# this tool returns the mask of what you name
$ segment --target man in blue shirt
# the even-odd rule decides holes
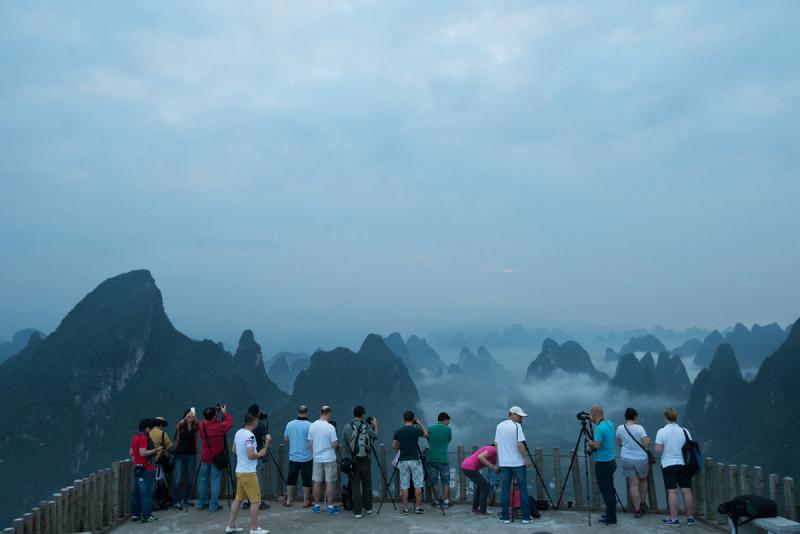
[[[616,510],[616,496],[613,479],[616,468],[616,462],[614,457],[615,431],[611,421],[604,419],[604,411],[602,406],[594,405],[590,412],[592,421],[596,426],[594,432],[593,441],[589,442],[589,446],[594,450],[596,477],[600,491],[606,507],[606,512],[599,521],[607,525],[613,525],[617,523]]]
[[[313,460],[311,450],[308,444],[308,432],[311,424],[308,418],[308,407],[302,404],[298,409],[298,417],[287,424],[284,435],[284,441],[289,443],[289,469],[287,479],[287,495],[283,505],[287,507],[292,506],[299,474],[302,476],[303,494],[303,507],[307,508],[311,506],[310,498]]]

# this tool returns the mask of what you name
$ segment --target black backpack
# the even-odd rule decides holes
[[[703,462],[701,450],[698,442],[691,439],[685,429],[682,429],[684,433],[686,441],[682,447],[682,452],[686,473],[692,478],[701,467]]]
[[[346,510],[352,510],[353,508],[352,487],[352,483],[350,479],[348,479],[348,483],[342,486],[341,493],[341,497],[343,508]]]
[[[756,518],[777,517],[777,504],[773,500],[757,495],[743,495],[734,498],[733,500],[719,504],[717,510],[722,515],[728,515],[735,527],[742,525]],[[742,520],[743,516],[748,519]]]

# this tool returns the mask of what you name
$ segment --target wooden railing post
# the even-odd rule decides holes
[[[726,498],[728,494],[727,471],[727,466],[723,463],[717,463],[717,504],[731,499]],[[719,525],[727,525],[727,516],[719,514],[717,521]]]
[[[467,495],[466,489],[467,485],[466,478],[460,468],[458,471],[459,495],[459,502],[463,504],[467,503]],[[463,445],[457,446],[457,451],[458,465],[460,466],[463,462],[465,458],[465,450]]]
[[[25,534],[24,527],[24,523],[22,518],[15,518],[13,521],[13,528],[14,534]]]
[[[733,498],[738,496],[739,486],[738,480],[739,476],[739,471],[738,466],[731,464],[728,466],[729,484],[729,495]]]
[[[32,523],[31,534],[42,534],[41,527],[41,509],[38,507],[34,507],[32,510]]]
[[[754,494],[761,496],[765,494],[764,490],[764,486],[763,469],[759,466],[754,466]]]
[[[286,468],[286,448],[284,443],[280,443],[278,449],[278,454],[277,463],[281,469],[284,474],[288,472]],[[278,475],[276,494],[280,496],[286,496],[286,490],[283,479]]]
[[[336,450],[337,459],[339,460],[337,463],[337,469],[339,469],[337,479],[335,485],[335,495],[334,500],[338,502],[341,500],[342,474],[339,468],[341,464],[342,452],[341,448]],[[416,491],[419,491],[424,488],[415,488]]]
[[[387,453],[385,444],[381,443],[379,446],[379,468],[381,472],[381,496],[382,500],[388,499],[388,494],[386,486],[383,481],[389,482],[389,475],[387,471]]]
[[[120,488],[120,461],[116,461],[112,463],[112,481],[111,486],[112,486],[111,509],[111,521],[116,522],[121,517],[120,510],[120,499],[121,495]]]
[[[750,474],[749,466],[745,464],[741,464],[739,470],[739,491],[740,495],[750,494],[752,493],[751,488],[752,478]]]
[[[705,517],[705,496],[702,485],[704,481],[701,476],[693,476],[691,480],[692,482],[692,490],[695,501],[695,507],[696,513],[702,513]]]
[[[788,476],[783,478],[783,495],[785,502],[785,513],[791,520],[796,521],[798,517],[795,503],[794,488],[794,483],[793,478]]]
[[[707,457],[704,462],[704,494],[705,508],[704,512],[705,518],[709,521],[714,521],[716,518],[716,506],[714,486],[714,465],[713,458]]]
[[[575,503],[576,508],[580,509],[585,506],[582,489],[581,479],[580,464],[575,449],[570,449],[571,467],[570,473],[572,478]]]
[[[32,513],[23,513],[23,518],[24,530],[25,534],[31,534],[33,530],[33,517]]]
[[[541,471],[542,479],[544,482],[538,480],[538,478],[534,472],[533,478],[536,484],[536,498],[539,500],[543,500],[545,497],[545,489],[542,483],[546,483],[544,476],[544,470],[543,449],[540,447],[536,447],[534,451],[534,455],[536,463],[536,467]]]
[[[655,470],[659,468],[661,464],[657,463],[652,465],[648,471],[647,479],[648,483],[648,499],[650,510],[654,512],[658,511],[659,509],[657,498],[657,490],[655,482]]]
[[[592,484],[592,509],[599,510],[601,506],[601,497],[597,480],[596,473],[594,455],[590,456],[590,473]]]
[[[778,515],[782,515],[784,511],[782,504],[782,500],[779,494],[779,482],[777,474],[771,473],[769,476],[769,498],[777,503]]]
[[[80,510],[82,529],[88,532],[91,528],[90,522],[91,518],[91,499],[92,499],[90,482],[88,477],[81,480],[81,510]]]
[[[555,489],[556,494],[552,498],[557,501],[561,492],[562,486],[562,475],[560,463],[560,449],[557,447],[552,449],[553,459],[553,472],[555,484],[556,488]],[[559,504],[558,502],[555,504]]]
[[[48,501],[41,501],[39,504],[39,509],[41,510],[40,533],[43,534],[51,534],[49,522],[50,510]]]

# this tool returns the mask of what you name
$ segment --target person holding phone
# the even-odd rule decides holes
[[[189,409],[184,412],[182,419],[176,425],[174,452],[175,460],[173,476],[174,481],[173,497],[175,502],[174,509],[181,510],[186,506],[192,506],[191,499],[191,491],[196,463],[198,428],[194,409]]]

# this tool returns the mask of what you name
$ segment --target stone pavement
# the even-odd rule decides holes
[[[472,534],[491,532],[523,532],[527,534],[564,533],[574,533],[592,531],[625,534],[640,534],[682,531],[697,534],[722,531],[701,523],[689,529],[683,520],[680,528],[661,526],[662,514],[648,515],[641,519],[635,519],[631,514],[620,514],[618,527],[607,527],[596,522],[600,514],[592,513],[592,527],[587,527],[587,513],[567,511],[543,512],[542,518],[529,525],[524,525],[520,522],[504,525],[494,518],[479,518],[472,515],[469,506],[459,505],[446,509],[447,515],[443,516],[438,508],[427,506],[425,515],[411,514],[407,516],[393,510],[391,503],[384,506],[380,514],[365,515],[360,519],[354,519],[350,512],[343,512],[331,517],[315,514],[298,506],[288,509],[281,506],[279,502],[272,502],[270,510],[261,513],[261,526],[270,530],[270,534],[296,533],[349,534],[358,530],[366,534],[378,533],[395,534],[405,533]],[[158,521],[150,524],[128,523],[119,526],[113,530],[114,534],[218,534],[224,532],[227,519],[227,509],[213,513],[191,509],[188,513],[173,511],[157,512]],[[244,534],[248,533],[249,517],[247,511],[241,511],[236,526],[245,527]]]

